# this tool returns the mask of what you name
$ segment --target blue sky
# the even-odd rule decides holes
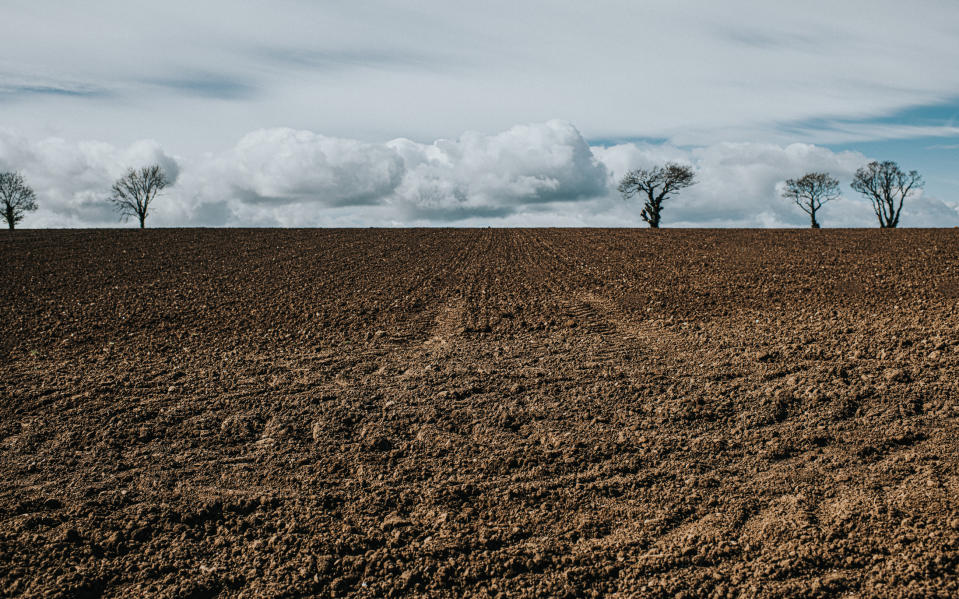
[[[177,182],[157,205],[151,223],[160,226],[191,225],[640,225],[639,208],[622,203],[614,185],[625,170],[673,159],[692,163],[700,182],[666,208],[667,226],[803,226],[806,216],[777,197],[781,181],[812,169],[829,170],[842,180],[848,197],[824,209],[824,226],[871,226],[871,213],[847,187],[854,169],[872,159],[893,159],[924,174],[928,186],[904,217],[904,225],[959,224],[959,68],[959,5],[952,0],[917,0],[906,8],[896,0],[815,0],[790,4],[751,0],[599,0],[588,3],[518,0],[465,4],[432,0],[345,2],[230,0],[146,2],[139,0],[5,0],[0,25],[0,168],[22,170],[38,191],[41,208],[23,223],[27,226],[101,226],[118,224],[104,201],[111,181],[127,168],[151,160],[177,172]]]
[[[897,161],[903,169],[916,169],[922,173],[926,182],[926,193],[942,198],[953,200],[959,199],[959,134],[932,137],[920,136],[901,139],[890,138],[826,145],[835,150],[858,150],[868,155]],[[937,105],[911,107],[874,120],[873,125],[901,125],[915,127],[948,128],[959,126],[959,97]]]

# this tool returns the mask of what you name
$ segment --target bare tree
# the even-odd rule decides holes
[[[16,225],[23,219],[26,212],[33,211],[37,209],[35,192],[26,184],[22,174],[13,172],[1,172],[0,177],[0,215],[7,224],[10,230],[14,230]]]
[[[907,173],[901,170],[897,163],[890,161],[878,162],[874,161],[858,169],[851,184],[852,188],[869,199],[879,222],[881,228],[894,228],[898,226],[904,200],[913,192],[922,189],[925,184],[917,171],[913,170]]]
[[[656,166],[650,169],[639,169],[628,171],[620,182],[618,189],[625,199],[630,199],[635,196],[642,194],[646,195],[641,215],[651,228],[659,228],[663,202],[676,192],[695,184],[695,176],[692,167],[674,163],[668,163],[664,166]]]
[[[155,198],[169,183],[164,173],[159,165],[154,164],[140,169],[131,169],[113,185],[110,200],[120,213],[122,221],[130,217],[136,217],[139,222],[140,228],[144,228],[150,205]]]
[[[827,173],[815,172],[806,174],[798,179],[787,179],[781,196],[792,201],[811,217],[811,227],[818,229],[820,225],[816,217],[816,213],[824,204],[841,196],[839,189],[839,181]]]

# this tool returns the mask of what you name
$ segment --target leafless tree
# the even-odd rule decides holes
[[[824,204],[841,196],[839,189],[839,181],[827,173],[815,172],[806,174],[798,179],[787,179],[781,196],[792,201],[811,217],[811,227],[818,229],[820,225],[816,217],[816,213]]]
[[[26,212],[33,211],[37,209],[35,192],[26,184],[22,174],[13,172],[1,172],[0,177],[0,215],[7,224],[10,230],[14,230],[16,225],[23,219]]]
[[[894,161],[874,161],[858,169],[851,184],[852,188],[870,200],[881,228],[894,228],[898,226],[904,200],[913,192],[922,189],[924,185],[923,179],[916,170],[905,173]]]
[[[140,169],[131,169],[113,185],[111,201],[120,213],[121,219],[125,221],[128,217],[136,217],[139,222],[140,228],[144,228],[150,205],[156,197],[169,183],[164,173],[159,165],[154,164]]]
[[[656,166],[650,169],[639,169],[628,171],[619,184],[618,189],[625,199],[629,199],[643,193],[646,197],[641,215],[651,228],[659,228],[663,202],[676,192],[695,184],[695,175],[692,167],[674,163],[668,163],[664,166]]]

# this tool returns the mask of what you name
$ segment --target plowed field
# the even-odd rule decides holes
[[[959,232],[952,230],[840,231],[472,230],[222,230],[20,231],[0,235],[0,594],[9,597],[694,597],[959,596]]]

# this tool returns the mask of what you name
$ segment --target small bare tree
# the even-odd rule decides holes
[[[913,170],[906,173],[893,161],[874,161],[858,169],[851,184],[852,188],[869,199],[879,222],[881,228],[894,228],[898,226],[904,200],[913,192],[922,189],[925,184],[917,171]]]
[[[35,192],[26,184],[22,174],[15,172],[1,172],[0,177],[0,215],[12,231],[23,218],[26,212],[33,211],[37,209]]]
[[[664,166],[656,166],[650,169],[639,169],[628,171],[622,179],[618,187],[619,192],[628,200],[635,196],[642,194],[646,195],[641,215],[651,228],[659,228],[663,202],[676,192],[695,184],[695,175],[692,167],[674,163],[668,163]]]
[[[110,200],[120,213],[122,221],[130,217],[136,217],[139,222],[140,228],[144,228],[151,204],[155,198],[169,183],[164,173],[159,165],[154,164],[140,169],[131,169],[113,185]]]
[[[818,229],[820,225],[816,217],[816,213],[824,204],[841,196],[839,189],[839,181],[827,173],[815,172],[806,174],[798,179],[787,179],[782,194],[784,198],[792,201],[811,217],[811,227]]]

